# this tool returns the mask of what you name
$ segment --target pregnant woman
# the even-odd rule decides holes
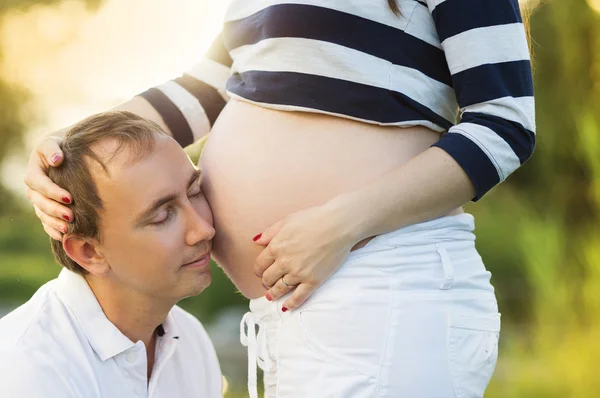
[[[517,0],[293,0],[233,0],[226,14],[223,30],[202,62],[185,75],[145,92],[119,107],[157,122],[185,147],[211,131],[200,161],[204,190],[215,217],[214,257],[242,293],[251,300],[249,313],[244,317],[242,342],[249,346],[249,395],[256,398],[256,363],[264,369],[265,397],[482,397],[496,365],[500,318],[490,276],[475,247],[474,218],[461,209],[466,202],[476,201],[526,161],[534,151],[535,135],[533,87],[526,34]],[[59,240],[73,216],[67,205],[76,197],[47,181],[47,169],[63,161],[57,139],[48,138],[32,156],[27,177],[28,193],[47,232]]]

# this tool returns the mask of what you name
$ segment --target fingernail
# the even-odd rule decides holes
[[[282,312],[286,312],[288,309],[286,307],[282,307]]]
[[[67,232],[67,228],[65,227],[60,227],[61,232],[64,234],[68,233]]]
[[[260,234],[256,235],[253,239],[254,243],[255,242],[261,238],[262,234],[261,232]]]
[[[51,163],[56,163],[61,158],[60,154],[56,153],[52,156],[51,161],[53,162]]]
[[[63,218],[68,222],[70,222],[70,220],[69,216],[65,215],[63,215]]]
[[[272,301],[272,298],[269,292],[267,292],[266,291],[265,296],[268,301]]]
[[[62,200],[65,204],[71,204],[71,200],[67,197],[63,197]]]

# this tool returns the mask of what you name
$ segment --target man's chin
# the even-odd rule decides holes
[[[209,287],[212,281],[212,274],[209,269],[209,271],[203,273],[199,275],[191,276],[185,281],[188,285],[186,291],[187,289],[187,293],[185,298],[196,296],[202,293],[205,289]]]

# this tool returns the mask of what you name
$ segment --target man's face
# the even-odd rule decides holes
[[[92,163],[91,168],[104,208],[100,213],[100,228],[101,242],[99,248],[111,270],[108,275],[113,282],[127,290],[157,299],[177,300],[201,293],[210,283],[212,278],[209,266],[211,244],[214,234],[212,213],[199,187],[199,174],[178,144],[168,137],[159,137],[151,154],[139,162],[129,162],[129,148],[124,148],[108,164],[109,176],[101,170],[99,165]],[[117,144],[112,142],[104,142],[95,151],[102,157],[102,151],[113,152]]]

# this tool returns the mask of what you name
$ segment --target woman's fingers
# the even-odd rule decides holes
[[[43,212],[38,208],[34,206],[35,213],[42,223],[42,224],[47,226],[58,233],[62,234],[66,234],[68,231],[68,227],[65,221],[52,217]]]
[[[26,190],[27,196],[33,205],[37,216],[41,221],[44,229],[51,238],[58,240],[62,240],[63,233],[68,232],[68,227],[67,222],[71,222],[74,218],[74,214],[71,209],[61,204],[72,204],[72,196],[65,190],[56,185],[47,175],[49,167],[55,167],[61,165],[64,159],[64,155],[60,147],[61,138],[57,137],[48,137],[41,143],[31,156],[29,161],[25,178]]]
[[[60,231],[53,227],[49,224],[43,221],[42,221],[42,225],[45,232],[53,239],[58,240],[62,240],[63,235]],[[42,217],[48,217],[42,213],[37,209],[35,209],[36,215],[42,220]]]
[[[46,165],[54,167],[61,165],[64,157],[64,155],[60,147],[60,143],[62,139],[59,137],[48,137],[44,139],[36,151],[39,156],[43,158],[42,161],[44,161]]]
[[[50,231],[49,235],[55,239],[62,239],[63,234],[67,234],[68,228],[65,222],[63,221],[49,216],[37,208],[34,207],[35,213],[42,223],[46,232]]]
[[[262,277],[265,271],[270,267],[271,267],[275,260],[275,255],[271,246],[267,246],[258,256],[255,261],[254,268],[254,272],[258,277]],[[271,286],[270,284],[265,286]]]
[[[296,287],[294,286],[298,283],[289,273],[278,280],[276,282],[267,292],[265,295],[268,299],[273,300],[277,300],[286,294],[290,291]],[[289,287],[282,281],[284,280],[289,285]]]
[[[57,231],[50,227],[45,224],[42,224],[44,230],[52,239],[62,241],[62,235]]]
[[[70,193],[57,185],[40,169],[32,172],[28,171],[28,178],[26,181],[27,185],[31,190],[40,194],[49,199],[66,204],[70,204],[72,200]]]
[[[282,310],[284,311],[297,309],[298,308],[305,303],[307,299],[311,296],[318,287],[318,286],[313,284],[307,283],[302,283],[296,287],[290,298],[285,301],[282,306]]]
[[[253,238],[254,243],[259,244],[257,245],[265,246],[269,245],[271,241],[288,221],[288,217],[283,219],[272,225],[264,231]]]
[[[263,274],[262,279],[262,284],[270,288],[274,286],[282,276],[283,276],[288,272],[281,263],[275,263],[269,267]]]
[[[67,207],[57,202],[34,190],[28,189],[26,194],[36,209],[52,218],[69,222],[73,221],[74,217],[73,211]],[[67,224],[60,224],[66,226],[66,225]]]
[[[35,191],[46,197],[62,203],[69,204],[73,201],[69,192],[56,185],[47,175],[49,167],[55,167],[61,164],[63,160],[63,153],[60,149],[59,145],[60,139],[53,137],[47,137],[32,155],[29,161],[25,178],[25,184],[33,191]]]

